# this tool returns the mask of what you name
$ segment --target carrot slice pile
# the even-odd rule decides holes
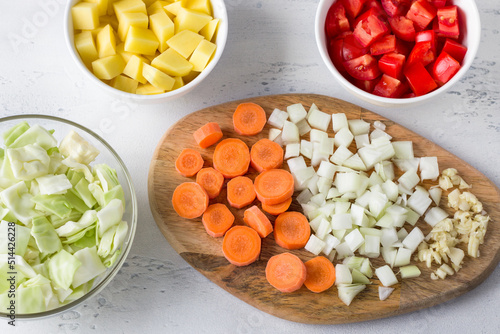
[[[251,158],[251,163],[252,167],[260,173],[265,170],[273,169],[277,168],[281,168],[283,161],[284,152],[282,148],[279,144],[268,139],[264,138],[256,142],[252,147],[250,152]]]
[[[293,211],[281,213],[276,219],[274,227],[274,235],[276,243],[280,246],[287,249],[299,249],[304,247],[308,242],[310,235],[310,228],[308,220],[302,213]]]
[[[203,168],[197,173],[196,178],[196,182],[202,186],[207,193],[210,199],[216,198],[219,195],[224,183],[224,176],[218,171],[211,167],[206,167],[208,168]]]
[[[182,175],[186,177],[190,177],[195,175],[203,166],[204,162],[202,157],[200,153],[192,149],[187,148],[183,150],[180,154],[176,160],[175,165],[177,171]]]
[[[202,218],[202,222],[208,234],[213,237],[220,237],[224,235],[228,229],[232,226],[235,219],[234,215],[231,212],[226,205],[220,203],[216,203],[209,206],[203,214]]]
[[[227,184],[227,199],[230,205],[235,208],[242,208],[251,204],[255,200],[256,196],[253,183],[251,179],[245,176],[239,176],[230,180]]]
[[[326,258],[322,256],[318,256],[305,262],[306,270],[307,271],[306,278],[304,284],[309,290],[313,292],[318,293],[322,292],[332,287],[336,279],[335,268],[332,262]]]
[[[196,218],[202,215],[208,207],[209,198],[205,190],[196,182],[185,182],[177,186],[172,195],[172,206],[179,216],[189,219]]]
[[[301,288],[306,278],[307,271],[305,265],[297,256],[290,253],[281,253],[270,258],[267,264],[265,272],[266,274],[266,278],[271,285],[282,292],[292,292]]]
[[[223,134],[217,122],[209,122],[195,131],[193,134],[195,140],[201,148],[206,148],[216,143],[222,138]]]
[[[288,210],[292,202],[292,197],[290,197],[290,198],[280,203],[272,205],[262,204],[262,209],[268,213],[272,215],[278,215]]]
[[[285,201],[293,195],[294,189],[294,183],[293,176],[288,171],[281,169],[272,169],[263,172],[256,177],[254,184],[257,197],[261,202],[267,205],[274,205]]]
[[[222,173],[225,178],[232,178],[246,174],[248,170],[250,162],[250,155],[248,146],[240,139],[233,138],[229,138],[223,140],[217,144],[213,156],[213,165],[215,169]]]
[[[229,262],[237,266],[246,266],[256,261],[260,255],[261,247],[261,238],[255,230],[246,226],[237,225],[227,231],[224,237],[222,245],[223,254]]]
[[[238,105],[233,115],[233,123],[234,129],[238,134],[243,135],[255,135],[261,132],[265,125],[267,121],[266,113],[262,107],[254,103],[246,102]]]
[[[267,237],[273,230],[272,224],[264,213],[256,206],[252,206],[244,212],[244,217],[243,219],[246,224],[255,230],[256,230],[260,237],[263,238]]]

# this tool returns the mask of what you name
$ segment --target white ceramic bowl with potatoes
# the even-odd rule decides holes
[[[115,88],[107,84],[98,78],[94,74],[84,63],[78,51],[75,46],[75,34],[71,9],[74,5],[83,1],[79,0],[70,0],[65,10],[64,31],[66,43],[76,66],[84,73],[87,78],[104,91],[112,95],[117,98],[121,98],[137,102],[154,103],[168,101],[182,96],[191,91],[210,75],[212,71],[221,57],[226,43],[228,32],[228,19],[225,5],[223,0],[211,0],[212,9],[214,18],[220,19],[215,36],[216,49],[206,67],[191,81],[179,88],[167,91],[161,94],[145,95],[126,92]]]
[[[325,22],[327,15],[329,9],[333,3],[341,0],[320,0],[317,8],[315,20],[315,32],[316,42],[322,59],[335,80],[341,84],[344,88],[355,96],[365,101],[379,106],[388,107],[400,107],[416,105],[424,103],[434,99],[438,96],[442,96],[448,90],[461,79],[470,67],[477,53],[479,47],[481,31],[480,19],[476,3],[472,0],[453,0],[447,2],[458,6],[458,14],[460,22],[460,32],[463,36],[461,43],[468,49],[460,69],[450,80],[440,87],[424,95],[408,98],[390,98],[378,96],[367,92],[355,86],[344,77],[334,65],[329,55],[327,43],[328,39],[325,32]]]

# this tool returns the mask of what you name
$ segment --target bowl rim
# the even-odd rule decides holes
[[[89,79],[103,89],[116,96],[127,99],[131,99],[137,101],[149,101],[166,100],[181,96],[188,92],[201,83],[215,67],[220,59],[224,50],[228,34],[228,19],[226,6],[224,0],[217,1],[220,5],[219,11],[221,20],[217,29],[216,46],[217,46],[215,54],[205,69],[191,81],[180,88],[160,94],[148,95],[143,95],[125,92],[108,85],[96,77],[83,63],[74,45],[74,38],[72,17],[71,13],[71,9],[74,5],[83,0],[71,0],[67,2],[64,12],[64,38],[71,57],[77,66],[85,75]],[[214,0],[209,0],[212,4]]]
[[[481,33],[481,22],[479,12],[475,1],[471,0],[467,1],[473,9],[467,12],[467,16],[471,16],[473,21],[477,22],[478,28],[474,36],[470,35],[470,30],[467,28],[468,38],[468,50],[472,50],[473,54],[463,63],[460,69],[447,83],[431,92],[418,97],[406,98],[390,98],[378,96],[367,92],[357,87],[351,83],[340,74],[333,64],[328,54],[326,44],[322,40],[322,35],[325,35],[324,30],[326,15],[330,6],[335,2],[341,0],[320,0],[317,7],[315,18],[315,37],[317,46],[321,57],[331,74],[340,82],[343,87],[351,93],[373,104],[383,106],[392,106],[397,107],[412,104],[419,104],[445,92],[461,79],[468,70],[472,64],[479,48]]]
[[[120,270],[129,253],[135,236],[138,219],[138,210],[137,197],[131,176],[124,162],[115,150],[98,134],[84,126],[69,120],[55,116],[39,114],[21,114],[2,117],[0,119],[0,124],[8,121],[25,120],[33,120],[40,119],[58,122],[73,126],[85,132],[103,145],[111,153],[118,163],[124,174],[125,179],[130,191],[131,211],[130,233],[128,238],[123,242],[122,251],[118,260],[113,265],[113,267],[107,275],[95,286],[88,292],[81,297],[69,303],[53,309],[41,312],[25,314],[15,314],[16,320],[36,320],[51,317],[67,311],[76,307],[85,301],[99,293],[108,285]],[[0,318],[9,317],[9,314],[0,312]]]

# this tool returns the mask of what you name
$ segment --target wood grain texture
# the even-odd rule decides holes
[[[471,290],[479,284],[494,270],[500,259],[500,229],[497,222],[500,218],[500,190],[481,173],[457,157],[417,134],[381,116],[355,105],[330,97],[311,94],[290,94],[265,96],[230,102],[196,111],[183,118],[168,130],[160,140],[152,158],[148,179],[148,191],[151,210],[160,230],[171,245],[188,263],[212,281],[233,295],[261,310],[284,319],[303,323],[326,324],[355,322],[391,316],[416,310],[443,302]],[[319,294],[312,293],[304,287],[294,293],[282,294],[267,283],[264,272],[267,261],[271,256],[286,251],[275,244],[273,234],[262,240],[262,252],[258,261],[247,267],[237,267],[229,263],[223,256],[221,248],[222,238],[211,238],[204,229],[200,219],[186,220],[177,215],[171,206],[171,195],[177,185],[192,179],[182,177],[175,170],[175,160],[183,148],[193,148],[201,153],[205,161],[205,166],[212,166],[211,159],[215,145],[207,149],[198,148],[191,133],[209,121],[218,122],[224,134],[224,138],[237,137],[246,142],[249,147],[258,140],[268,136],[269,126],[259,136],[245,137],[235,134],[232,125],[232,113],[238,104],[247,101],[254,102],[262,106],[269,115],[274,108],[284,109],[290,104],[301,103],[307,108],[314,102],[322,111],[330,113],[341,112],[346,113],[348,119],[363,119],[370,122],[378,120],[387,125],[386,132],[393,136],[393,140],[413,140],[415,156],[437,156],[441,170],[450,167],[456,168],[466,181],[473,185],[472,192],[477,196],[492,219],[489,224],[485,242],[480,248],[481,256],[477,259],[466,257],[462,270],[444,280],[432,281],[429,276],[432,271],[421,263],[417,263],[423,274],[415,279],[407,279],[395,286],[395,292],[385,301],[378,301],[378,280],[357,296],[348,308],[338,299],[335,287]],[[230,208],[236,218],[235,224],[243,224],[243,209]],[[292,251],[304,261],[314,257],[304,250]],[[224,188],[219,197],[211,202],[227,202]],[[426,233],[431,229],[422,221],[416,224]],[[298,203],[294,200],[290,209],[301,211]],[[381,266],[383,261],[376,259],[371,262],[376,267]],[[251,169],[250,177],[254,178],[257,174]],[[443,192],[443,202],[447,201]]]

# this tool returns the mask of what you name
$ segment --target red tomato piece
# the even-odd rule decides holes
[[[381,11],[375,8],[371,8],[366,11],[357,17],[354,21],[353,27],[356,27],[359,22],[367,18],[372,15],[373,15],[377,16],[389,29],[389,25],[387,21],[387,16],[385,12],[383,10]]]
[[[377,59],[368,54],[363,55],[363,56],[349,60],[344,62],[344,66],[347,71],[353,78],[361,80],[372,80],[378,77],[381,73],[377,63]]]
[[[425,29],[431,22],[436,15],[436,9],[426,0],[418,0],[413,2],[411,6],[406,15],[407,18],[412,20],[416,26],[421,29]]]
[[[450,39],[446,39],[442,51],[447,53],[456,60],[460,63],[462,63],[467,51],[467,47],[455,41]]]
[[[406,91],[408,87],[404,85],[401,81],[395,78],[389,76],[384,73],[381,78],[375,87],[372,94],[384,97],[393,98],[398,98],[402,96]]]
[[[440,8],[446,6],[446,4],[447,0],[432,0],[430,1],[435,8]]]
[[[432,91],[438,87],[436,83],[432,77],[423,65],[419,62],[416,62],[410,66],[407,66],[404,71],[405,76],[409,83],[410,87],[416,96],[420,96]]]
[[[452,57],[446,52],[441,52],[434,65],[432,69],[432,75],[433,77],[439,85],[443,85],[447,82],[460,70],[461,66],[459,62]]]
[[[342,3],[348,15],[353,18],[357,17],[361,11],[366,0],[341,0]]]
[[[410,6],[411,2],[410,0],[381,0],[381,2],[382,6],[387,14],[391,17],[400,16],[405,15],[408,10]]]
[[[437,11],[438,22],[439,32],[444,36],[452,38],[458,38],[460,34],[458,19],[458,13],[457,6],[446,6],[448,7],[439,8]]]
[[[379,55],[395,51],[396,49],[396,39],[395,35],[387,35],[372,44],[370,48],[370,53],[373,55]]]
[[[333,64],[340,73],[344,75],[348,73],[347,72],[344,67],[343,64],[344,59],[343,58],[343,48],[344,40],[341,38],[337,38],[330,41],[328,45],[328,50],[331,61],[332,60]]]
[[[411,92],[407,93],[400,97],[403,98],[411,98],[416,97],[415,93]]]
[[[360,80],[355,79],[351,80],[353,81],[352,83],[359,88],[367,92],[372,93],[378,81],[377,79],[371,80]]]
[[[333,38],[342,32],[349,31],[350,27],[349,22],[346,16],[345,9],[340,1],[337,1],[331,6],[327,14],[325,22],[325,30],[328,37]]]
[[[343,46],[343,60],[347,61],[364,55],[368,53],[368,49],[362,46],[357,40],[354,36],[353,34],[348,34],[350,35],[345,36]]]
[[[431,41],[424,41],[422,42],[416,43],[410,54],[408,58],[407,66],[412,66],[410,65],[416,62],[421,62],[425,66],[431,63],[436,59],[436,55],[433,49]]]
[[[426,30],[417,33],[415,39],[415,43],[424,42],[426,41],[431,43],[433,52],[436,54],[436,35],[434,31],[435,30]]]
[[[396,38],[396,47],[395,52],[406,56],[407,57],[408,57],[414,44],[411,42],[404,41],[398,38]]]
[[[378,64],[381,71],[389,76],[396,78],[401,79],[405,62],[405,56],[401,54],[395,53],[388,53],[381,57]]]
[[[382,15],[387,16],[387,14],[378,0],[367,0],[365,3],[365,10],[367,11],[371,9],[373,9],[377,14],[378,15]]]
[[[413,21],[403,16],[396,17],[392,17],[388,19],[393,32],[397,37],[405,41],[410,41],[410,42],[415,40],[416,33]]]
[[[365,19],[359,22],[356,26],[353,33],[356,38],[360,44],[364,47],[368,46],[383,36],[389,33],[389,29],[378,17],[374,15],[370,15]]]

